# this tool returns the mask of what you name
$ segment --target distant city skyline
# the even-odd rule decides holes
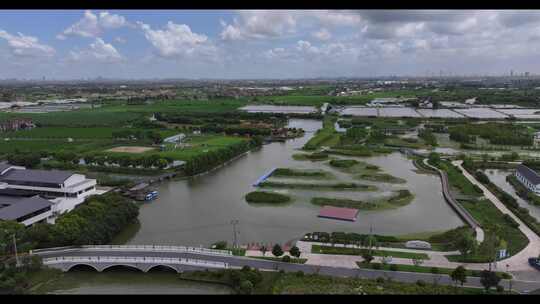
[[[413,77],[461,75],[534,75],[540,72],[540,11],[454,10],[247,10],[238,11],[218,10],[61,10],[17,11],[5,10],[0,12],[0,79],[44,79],[58,80],[108,78],[123,79],[276,79],[407,76]]]

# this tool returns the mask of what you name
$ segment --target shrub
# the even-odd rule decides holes
[[[416,283],[417,285],[421,287],[425,287],[426,286],[426,282],[422,280],[418,280]]]
[[[497,285],[496,288],[497,292],[502,293],[504,291],[504,287],[501,285]]]
[[[382,268],[382,267],[380,263],[374,263],[372,267],[374,267],[372,268],[378,270]]]
[[[377,283],[384,283],[385,281],[386,280],[382,277],[378,277],[376,280]]]
[[[284,203],[290,201],[290,197],[289,196],[277,193],[269,192],[258,191],[254,191],[247,194],[245,198],[247,202],[254,203]]]
[[[391,271],[397,271],[398,269],[398,265],[396,264],[391,264],[389,268],[390,268]]]
[[[291,257],[288,255],[286,255],[282,257],[282,262],[290,263],[291,261]]]
[[[439,268],[435,267],[431,267],[430,272],[434,274],[438,274],[439,272]]]
[[[302,271],[297,271],[295,275],[298,277],[304,277],[304,272]]]

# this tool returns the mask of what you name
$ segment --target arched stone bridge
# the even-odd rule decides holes
[[[68,257],[62,256],[62,257],[43,258],[43,264],[49,267],[60,269],[65,272],[78,265],[85,265],[94,268],[96,271],[101,272],[106,269],[115,266],[125,266],[139,269],[144,272],[147,272],[153,268],[158,266],[167,267],[179,273],[186,271],[204,269],[224,269],[229,268],[228,263],[196,259],[184,258],[145,257],[100,256],[76,256]]]

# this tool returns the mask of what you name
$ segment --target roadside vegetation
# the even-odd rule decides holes
[[[390,256],[396,258],[420,259],[429,260],[429,255],[422,253],[416,253],[396,251],[378,250],[372,249],[340,247],[324,246],[316,245],[312,245],[312,253],[327,254],[350,255],[362,255],[368,253],[374,256]]]
[[[457,287],[421,283],[403,283],[385,279],[381,277],[374,280],[350,278],[341,278],[315,274],[306,274],[302,272],[269,272],[253,270],[245,267],[241,270],[229,270],[185,272],[181,275],[181,279],[201,282],[218,283],[227,285],[240,294],[361,294],[365,295],[374,294],[483,294],[482,289]]]

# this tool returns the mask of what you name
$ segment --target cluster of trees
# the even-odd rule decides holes
[[[241,270],[227,270],[225,274],[227,277],[230,284],[238,293],[243,294],[252,294],[255,288],[261,283],[263,279],[262,275],[258,269],[253,269],[248,266],[244,266]]]
[[[184,166],[184,170],[187,175],[195,175],[209,170],[249,150],[262,144],[262,139],[259,137],[254,137],[249,140],[241,142],[203,153],[197,155],[188,160]]]
[[[340,145],[349,144],[358,144],[362,142],[367,136],[367,132],[365,128],[359,127],[351,127],[346,130],[345,134],[343,134],[340,138]]]
[[[104,166],[107,164],[115,164],[121,167],[129,167],[136,168],[140,167],[147,168],[157,168],[162,169],[166,168],[169,164],[173,163],[174,159],[170,157],[164,156],[160,156],[159,154],[141,155],[137,156],[117,154],[117,155],[112,154],[91,153],[83,155],[83,158],[86,164],[87,165],[91,165]]]
[[[24,293],[29,285],[29,275],[34,272],[40,269],[42,265],[41,260],[38,256],[32,256],[20,254],[33,248],[33,243],[24,225],[13,221],[0,221],[0,294],[17,294]],[[19,253],[20,265],[16,268],[15,249],[15,242]]]
[[[259,128],[245,127],[231,126],[212,124],[207,124],[200,127],[201,132],[206,133],[224,133],[228,135],[234,135],[238,134],[238,135],[261,136],[267,136],[271,134],[271,129],[267,128]]]
[[[465,124],[449,127],[450,139],[464,143],[469,143],[474,142],[474,136],[478,136],[489,141],[491,144],[502,145],[507,145],[530,146],[533,144],[533,137],[527,133],[527,129],[522,126],[510,124],[494,123],[487,123],[483,124]]]
[[[28,168],[33,168],[37,167],[40,163],[41,161],[41,157],[40,153],[34,152],[28,152],[24,153],[16,152],[7,156],[7,159],[10,164],[27,167]]]
[[[107,244],[125,227],[136,220],[139,213],[138,205],[116,193],[110,193],[103,195],[90,197],[84,204],[80,205],[74,210],[59,217],[54,225],[46,223],[38,223],[26,229],[26,239],[32,242],[34,248],[42,248],[75,245],[98,244]]]
[[[71,212],[61,215],[54,225],[43,223],[39,223],[27,228],[22,224],[12,221],[0,221],[0,293],[22,293],[29,285],[29,274],[40,269],[42,264],[39,256],[31,256],[23,253],[35,248],[90,244],[106,244],[127,225],[136,220],[139,212],[137,205],[115,193],[99,196],[91,197],[86,203],[79,206]],[[15,242],[19,253],[20,267],[16,267],[15,250]]]
[[[163,142],[163,136],[159,132],[152,130],[127,129],[121,129],[123,130],[116,131],[111,134],[114,139],[124,139],[124,140],[128,139],[139,140],[150,139],[153,143],[157,144]]]
[[[199,125],[211,123],[216,124],[240,124],[242,120],[250,120],[258,122],[263,122],[274,123],[277,121],[285,122],[287,115],[280,113],[252,113],[240,111],[233,112],[214,113],[206,112],[161,113],[155,113],[155,116],[158,121],[163,121],[171,123]]]
[[[437,140],[435,136],[430,130],[426,129],[423,129],[418,132],[418,137],[423,139],[426,143],[434,147],[438,145],[437,142]]]

